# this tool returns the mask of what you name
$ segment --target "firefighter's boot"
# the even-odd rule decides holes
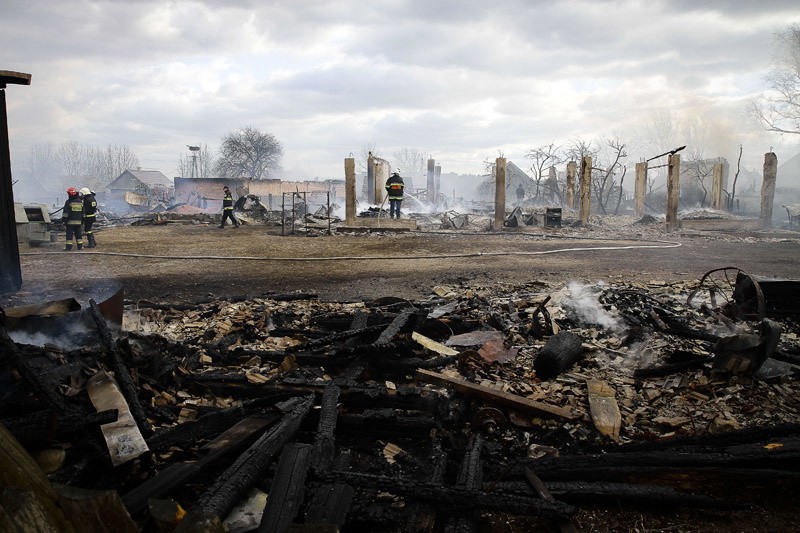
[[[82,250],[83,246],[83,242],[81,241],[77,241],[77,250]]]
[[[67,251],[71,251],[72,249],[72,243],[66,243],[65,246],[64,250]]]
[[[96,244],[95,239],[93,233],[88,233],[90,234],[87,234],[88,243],[87,248],[95,248]]]

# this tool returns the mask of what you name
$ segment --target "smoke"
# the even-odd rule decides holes
[[[581,323],[599,326],[618,335],[625,335],[626,329],[622,321],[603,308],[598,298],[603,289],[602,285],[588,286],[571,281],[566,288],[567,292],[563,296],[560,304],[565,310],[570,318]]]
[[[10,330],[8,333],[11,339],[16,343],[43,347],[52,345],[62,351],[72,351],[99,342],[97,330],[85,322],[77,320],[73,321],[58,320],[58,327],[43,328],[36,331],[16,330]]]

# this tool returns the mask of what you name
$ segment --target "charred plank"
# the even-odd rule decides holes
[[[503,493],[457,487],[447,487],[427,482],[360,473],[334,470],[328,473],[317,474],[322,480],[343,482],[353,486],[385,491],[412,499],[419,499],[450,507],[474,508],[505,512],[517,515],[559,517],[568,517],[574,515],[576,508],[560,502],[550,502]]]
[[[278,424],[266,432],[227,469],[212,486],[203,493],[196,507],[190,514],[201,514],[207,516],[225,516],[242,496],[264,475],[277,454],[294,436],[313,405],[313,396],[286,403],[291,409]]]
[[[284,447],[279,459],[275,476],[269,491],[269,496],[259,529],[259,533],[283,532],[291,523],[299,511],[304,499],[306,474],[310,468],[312,445],[293,443]]]

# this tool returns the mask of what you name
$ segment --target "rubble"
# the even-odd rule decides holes
[[[62,350],[13,342],[5,329],[14,326],[7,319],[0,330],[0,393],[3,449],[24,447],[29,454],[61,449],[38,496],[43,502],[56,500],[50,484],[103,492],[105,501],[119,501],[139,529],[221,530],[223,522],[266,531],[336,528],[379,531],[431,530],[446,527],[474,530],[485,513],[521,516],[572,531],[584,505],[598,506],[608,501],[644,509],[663,506],[722,509],[759,503],[769,495],[772,480],[789,483],[796,479],[800,436],[798,316],[788,312],[764,321],[727,315],[713,292],[702,290],[702,283],[655,280],[647,284],[481,286],[440,285],[426,301],[385,298],[376,301],[322,302],[313,295],[268,295],[236,301],[217,300],[178,307],[144,301],[128,305],[119,330],[92,306],[96,335],[78,348]],[[759,346],[763,365],[740,372],[719,372],[723,340],[735,334],[736,353]],[[760,487],[733,494],[719,488],[731,475]],[[73,505],[64,507],[65,519],[81,530],[86,521]],[[70,305],[60,306],[65,317],[83,314]],[[25,486],[24,481],[3,479],[6,484]]]

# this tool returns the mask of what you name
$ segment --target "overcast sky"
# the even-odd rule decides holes
[[[740,143],[744,146],[744,164],[761,171],[764,153],[774,146],[780,163],[800,152],[800,136],[781,138],[761,131],[745,118],[745,102],[763,88],[775,31],[800,21],[800,1],[601,1],[467,0],[297,0],[159,1],[2,0],[0,7],[0,69],[32,73],[32,86],[6,89],[14,168],[31,146],[37,143],[75,141],[95,146],[126,144],[138,155],[142,166],[176,176],[178,156],[188,153],[185,145],[203,143],[216,152],[222,135],[246,124],[274,134],[285,148],[283,166],[297,178],[343,177],[343,159],[373,144],[387,160],[401,148],[418,148],[436,159],[443,172],[483,173],[483,161],[502,155],[524,168],[526,151],[547,143],[616,135],[633,143],[653,110],[668,109],[678,116],[708,119],[721,131],[706,155],[735,158]],[[632,163],[655,154],[631,152]]]

